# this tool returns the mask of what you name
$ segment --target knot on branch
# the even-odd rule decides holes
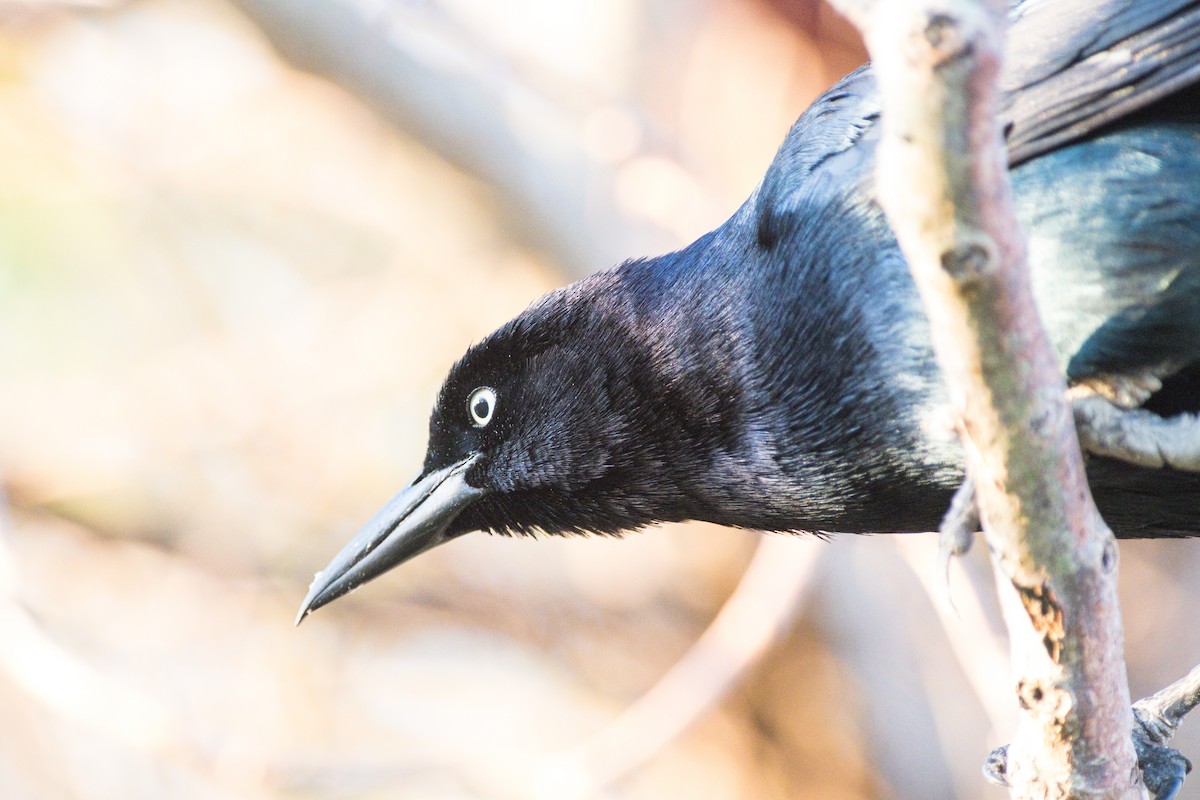
[[[923,52],[911,54],[919,56],[920,60],[937,69],[975,54],[978,38],[987,32],[982,26],[966,17],[956,15],[943,10],[930,12],[926,15],[919,33],[918,41],[913,44]]]
[[[1059,664],[1062,653],[1062,645],[1065,634],[1062,606],[1052,590],[1045,582],[1027,587],[1014,580],[1013,584],[1034,628],[1042,637],[1042,641],[1048,655],[1054,663]]]
[[[1115,540],[1110,534],[1105,542],[1101,557],[1101,569],[1103,574],[1110,574],[1117,568],[1118,555]]]
[[[975,283],[996,270],[998,262],[998,253],[995,245],[991,238],[981,234],[960,238],[948,249],[941,254],[940,261],[941,268],[958,284],[970,284]]]
[[[945,12],[933,12],[927,16],[922,34],[930,48],[941,57],[939,62],[971,54],[971,43],[964,35],[964,25],[961,20]]]
[[[1017,682],[1016,690],[1018,703],[1023,710],[1039,713],[1054,720],[1056,725],[1062,726],[1067,724],[1067,719],[1074,705],[1071,693],[1061,686],[1035,679],[1029,680],[1023,679]]]

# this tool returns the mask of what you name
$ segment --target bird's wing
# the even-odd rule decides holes
[[[786,227],[788,217],[814,197],[829,191],[842,191],[854,188],[863,180],[873,180],[872,162],[881,109],[880,99],[869,65],[855,70],[816,100],[794,124],[769,167],[752,202],[757,211],[757,235],[760,246],[769,246],[776,241]]]
[[[1014,166],[1039,156],[1061,162],[1021,173],[1029,199],[1024,217],[1049,236],[1061,225],[1077,233],[1048,250],[1034,248],[1030,255],[1043,259],[1038,273],[1054,284],[1046,297],[1091,285],[1096,307],[1087,313],[1073,307],[1064,329],[1076,327],[1059,348],[1072,356],[1069,371],[1073,380],[1149,372],[1161,377],[1200,359],[1200,276],[1194,256],[1200,246],[1194,187],[1200,158],[1191,138],[1170,125],[1177,122],[1200,123],[1200,0],[1029,0],[1013,8],[1003,86],[1010,161]],[[879,133],[880,98],[869,66],[846,76],[802,114],[781,147],[748,209],[762,247],[807,234],[814,224],[833,224],[820,215],[847,199],[866,202],[873,194],[873,154]],[[1122,119],[1169,123],[1113,136],[1082,150],[1064,147]],[[1107,182],[1108,191],[1090,184],[1066,191],[1065,176]],[[1093,204],[1080,204],[1081,195],[1095,196]]]
[[[1079,138],[1200,80],[1200,3],[1195,0],[1101,0],[1028,0],[1013,9],[1001,85],[1004,95],[1002,115],[1006,125],[1011,166]]]
[[[1012,167],[1079,138],[1200,81],[1200,0],[1027,0],[1012,8],[1003,84],[1002,112]],[[870,168],[882,105],[869,64],[846,76],[810,106],[793,126],[767,172],[755,198],[759,243],[769,245],[778,238],[792,212],[830,189],[849,190],[846,175],[858,171],[857,179],[872,180]],[[1200,90],[1186,100],[1200,103]]]

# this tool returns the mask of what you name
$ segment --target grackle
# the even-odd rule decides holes
[[[616,534],[657,522],[693,519],[772,531],[913,532],[935,529],[963,475],[961,448],[943,423],[948,399],[930,350],[928,327],[904,259],[874,198],[873,177],[881,103],[869,66],[848,75],[813,104],[795,123],[758,188],[727,222],[676,253],[632,261],[552,292],[472,348],[450,369],[431,416],[427,454],[420,475],[385,506],[315,580],[297,619],[431,547],[470,531]],[[1034,296],[1069,383],[1164,416],[1200,411],[1200,2],[1065,1],[1020,3],[1011,14],[1002,116],[1018,212],[1027,234]],[[1200,536],[1200,473],[1094,456],[1088,458],[1088,476],[1099,508],[1118,537]]]

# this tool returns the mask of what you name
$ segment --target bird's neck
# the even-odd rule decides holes
[[[851,208],[829,208],[831,217],[789,232],[768,248],[756,243],[749,211],[737,216],[718,234],[659,261],[627,266],[624,281],[640,300],[643,335],[633,337],[659,372],[650,385],[671,388],[652,399],[661,419],[670,420],[673,433],[666,441],[669,449],[654,456],[674,466],[666,469],[681,500],[669,508],[672,518],[699,518],[719,523],[778,530],[852,531],[928,530],[934,528],[959,477],[954,442],[932,445],[922,426],[939,412],[943,391],[929,352],[924,320],[906,267],[874,206],[861,204]]]

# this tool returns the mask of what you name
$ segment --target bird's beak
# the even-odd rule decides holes
[[[310,613],[407,560],[447,540],[446,529],[462,510],[483,495],[483,491],[469,485],[465,478],[466,472],[478,459],[478,454],[418,478],[389,501],[334,558],[326,568],[316,574],[295,620],[297,625]]]

